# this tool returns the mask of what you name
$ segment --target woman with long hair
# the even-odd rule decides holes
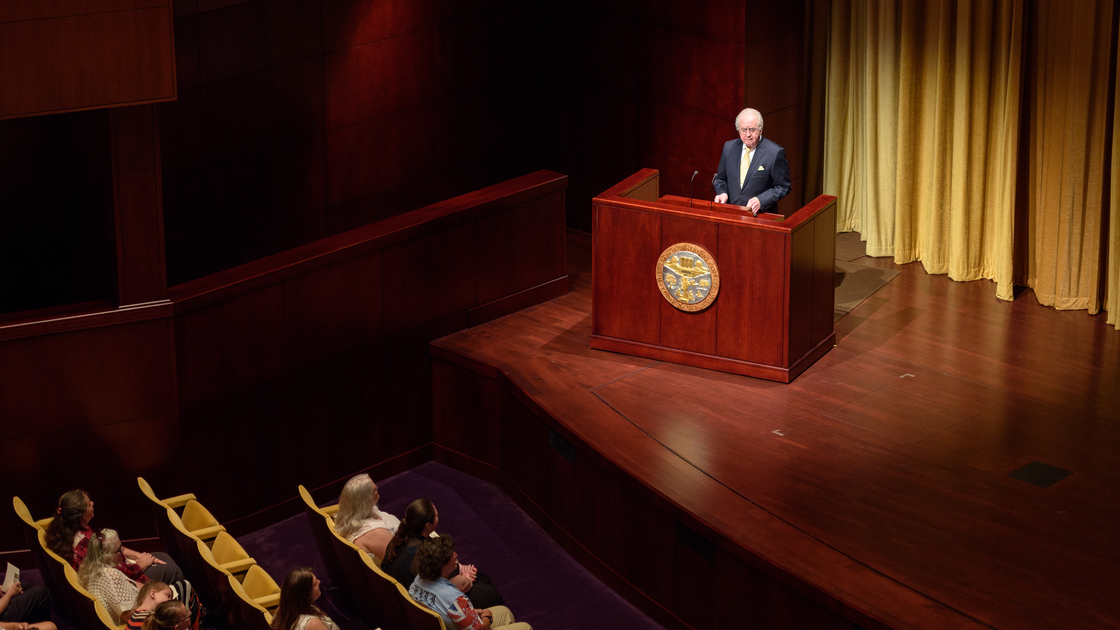
[[[94,503],[87,491],[79,489],[67,492],[60,497],[57,511],[46,531],[47,546],[77,570],[82,564],[95,531],[88,525],[94,516]],[[117,569],[133,580],[142,583],[152,579],[169,583],[185,580],[181,570],[167,554],[139,552],[122,547]]]
[[[339,630],[335,623],[314,603],[321,595],[320,582],[308,567],[291,570],[285,578],[281,587],[280,599],[270,627],[274,630]]]
[[[345,485],[339,497],[339,510],[335,517],[335,531],[361,549],[379,558],[384,557],[386,547],[401,522],[397,517],[380,511],[377,506],[379,490],[367,473],[352,477]]]
[[[438,510],[429,499],[423,498],[412,502],[406,510],[404,519],[386,548],[386,554],[381,566],[383,570],[403,585],[410,585],[418,572],[413,564],[417,549],[422,541],[433,536],[439,522]],[[468,595],[476,607],[487,608],[505,603],[503,597],[487,575],[478,571],[474,565],[464,565],[460,563],[449,579],[462,592]]]

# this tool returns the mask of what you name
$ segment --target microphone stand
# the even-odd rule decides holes
[[[693,205],[693,200],[694,194],[693,190],[694,180],[699,171],[695,171],[690,181],[690,210]]]

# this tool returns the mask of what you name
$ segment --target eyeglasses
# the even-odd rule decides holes
[[[752,135],[759,132],[760,128],[756,127],[742,128],[735,128],[741,133],[746,133]]]

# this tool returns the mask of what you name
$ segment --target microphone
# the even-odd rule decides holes
[[[690,181],[690,210],[692,207],[694,194],[693,189],[694,180],[699,171],[695,171]]]

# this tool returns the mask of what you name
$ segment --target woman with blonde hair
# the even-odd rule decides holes
[[[109,529],[103,529],[90,538],[87,552],[78,572],[79,581],[107,610],[115,623],[120,624],[130,619],[133,613],[140,605],[141,583],[125,575],[117,567],[123,552],[121,542],[116,531]],[[195,625],[202,615],[202,609],[189,583],[185,579],[174,583],[177,592],[191,603],[191,625]]]
[[[338,512],[335,517],[335,531],[361,549],[378,558],[384,557],[387,545],[396,531],[400,522],[397,517],[380,511],[377,506],[379,495],[378,489],[368,474],[360,474],[350,479],[344,487],[340,495]]]
[[[320,583],[308,566],[288,572],[281,587],[280,599],[270,627],[274,630],[338,630],[338,626],[314,603],[321,596]]]

